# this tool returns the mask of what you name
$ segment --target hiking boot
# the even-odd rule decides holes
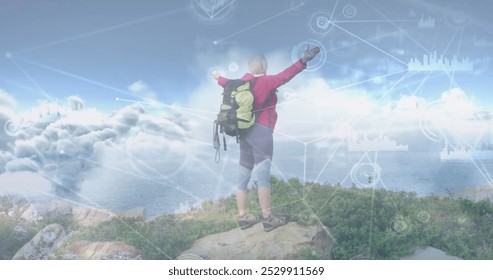
[[[239,223],[241,230],[244,230],[251,227],[257,223],[260,222],[260,219],[252,214],[248,213],[239,218]]]
[[[288,221],[287,221],[286,217],[281,216],[277,216],[272,214],[267,218],[264,218],[263,221],[264,232],[269,232],[278,227],[287,224]]]

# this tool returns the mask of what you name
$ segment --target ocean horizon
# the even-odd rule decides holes
[[[280,179],[298,178],[302,182],[314,182],[334,185],[339,184],[343,187],[376,188],[394,191],[415,192],[418,196],[433,195],[455,195],[467,190],[492,185],[489,172],[493,171],[493,161],[465,161],[441,162],[439,153],[419,151],[393,152],[350,152],[342,150],[329,155],[315,151],[307,151],[306,157],[298,155],[294,156],[274,157],[272,175]],[[221,163],[216,164],[211,156],[200,159],[206,166],[209,162],[208,171],[195,164],[189,164],[171,176],[152,177],[133,172],[123,172],[119,169],[100,167],[77,189],[52,188],[41,193],[36,191],[34,186],[30,192],[25,190],[20,194],[31,202],[43,202],[55,199],[61,199],[88,206],[122,211],[138,207],[145,207],[149,217],[186,211],[192,207],[200,205],[203,201],[210,200],[214,201],[234,194],[235,189],[234,184],[237,158],[236,150],[225,152]],[[255,180],[254,173],[251,183]]]

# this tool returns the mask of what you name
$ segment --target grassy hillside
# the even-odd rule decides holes
[[[296,178],[285,181],[272,178],[272,187],[274,212],[289,216],[291,220],[307,225],[321,223],[330,228],[337,243],[330,256],[301,252],[299,258],[365,259],[396,259],[410,254],[416,247],[430,245],[453,255],[466,259],[493,259],[493,205],[485,200],[476,202],[462,198],[430,196],[418,197],[413,192],[395,192],[378,189],[343,188],[339,185],[302,183]],[[92,228],[79,228],[63,217],[51,217],[44,224],[58,221],[75,232],[70,240],[109,241],[121,241],[136,247],[141,251],[144,259],[174,259],[183,251],[191,246],[193,241],[208,235],[236,228],[236,206],[234,197],[228,197],[215,202],[206,201],[198,209],[192,209],[189,213],[177,215],[163,215],[146,222],[129,219],[111,221]],[[0,258],[10,259],[19,247],[44,225],[23,225],[24,230],[18,231],[18,225],[13,220],[2,217],[0,221]],[[255,190],[250,190],[248,202],[253,212],[259,212]]]

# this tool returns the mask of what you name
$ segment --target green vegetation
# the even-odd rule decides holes
[[[305,248],[299,252],[298,259],[396,259],[411,254],[415,248],[429,245],[465,259],[493,259],[493,204],[485,200],[477,202],[461,198],[432,196],[420,197],[411,192],[396,192],[379,189],[344,188],[338,185],[308,183],[303,185],[296,177],[285,181],[271,177],[274,212],[289,216],[291,220],[305,225],[322,224],[328,227],[337,244],[330,252],[318,252],[311,248]],[[70,242],[78,240],[99,241],[122,241],[139,249],[143,259],[174,259],[183,251],[190,247],[193,241],[211,234],[227,231],[236,227],[236,205],[234,197],[228,197],[215,202],[206,201],[200,207],[185,214],[171,215],[163,215],[146,222],[132,219],[115,220],[90,228],[80,228],[65,216],[51,217],[36,225],[22,225],[25,229],[23,235],[18,230],[19,224],[14,223],[10,217],[0,216],[0,258],[11,258],[18,248],[33,236],[35,232],[47,224],[54,222],[60,223],[69,231],[75,231]],[[256,189],[248,192],[248,204],[253,211],[259,212]]]
[[[193,241],[208,235],[230,230],[237,227],[236,217],[233,208],[233,198],[229,199],[223,199],[215,203],[208,201],[204,202],[200,210],[193,210],[187,214],[173,215],[162,215],[148,222],[144,222],[133,219],[118,219],[107,222],[93,228],[87,228],[80,232],[76,239],[101,242],[108,241],[121,241],[134,246],[142,253],[142,259],[174,259],[178,257],[180,253],[190,247]]]

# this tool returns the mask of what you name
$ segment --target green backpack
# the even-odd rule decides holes
[[[252,90],[257,79],[255,79],[248,81],[238,79],[229,80],[224,86],[223,95],[223,100],[217,118],[214,122],[213,131],[213,139],[214,147],[216,150],[216,162],[220,162],[220,155],[219,150],[220,146],[219,133],[223,134],[224,151],[227,150],[226,140],[224,134],[235,137],[237,144],[241,134],[254,125],[256,120],[256,114],[264,110],[274,94],[277,90],[272,91],[258,110],[254,110],[253,105],[255,97]]]

